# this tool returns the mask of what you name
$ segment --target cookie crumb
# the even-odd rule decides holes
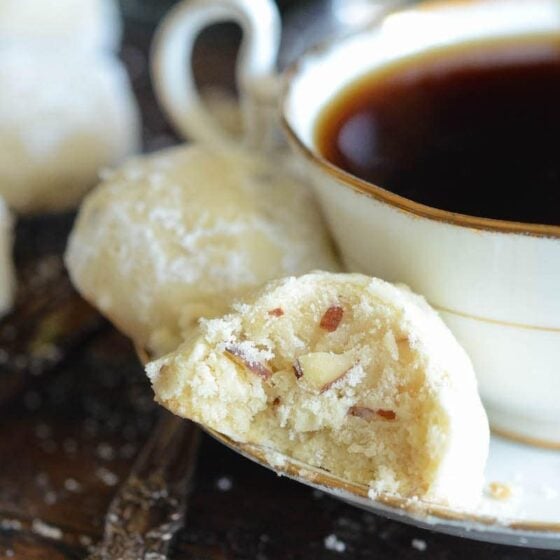
[[[117,475],[105,468],[102,467],[96,470],[96,475],[102,482],[108,486],[114,486],[118,483],[119,479]]]
[[[427,543],[423,540],[414,538],[416,539],[412,539],[411,544],[412,548],[413,548],[418,551],[422,552],[426,551],[427,547]]]
[[[0,519],[0,529],[8,531],[8,530],[13,531],[18,531],[22,529],[22,524],[19,520],[15,519]]]
[[[98,445],[96,450],[97,456],[103,460],[108,461],[112,461],[115,457],[115,450],[110,444],[103,442]]]
[[[324,538],[324,545],[326,549],[337,552],[342,553],[346,551],[346,544],[342,541],[334,534],[331,534]]]
[[[51,491],[46,492],[44,499],[45,504],[49,505],[53,505],[58,501],[58,497],[56,493],[57,492]]]
[[[92,540],[89,536],[85,535],[79,535],[78,539],[81,545],[85,547],[87,547],[91,546],[92,542]]]
[[[512,488],[507,484],[499,482],[491,482],[488,486],[488,492],[490,496],[494,499],[504,501],[509,499],[512,495]]]
[[[54,540],[61,540],[63,535],[62,531],[57,527],[50,525],[39,519],[34,519],[32,522],[32,526],[31,528],[33,532],[43,537]]]
[[[64,481],[64,487],[67,491],[77,493],[81,491],[81,484],[73,478],[69,478]]]
[[[216,482],[216,486],[220,491],[225,492],[229,491],[231,490],[233,486],[233,482],[231,478],[227,476],[221,476]]]

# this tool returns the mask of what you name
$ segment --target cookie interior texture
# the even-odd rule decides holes
[[[473,505],[480,495],[488,446],[488,425],[478,394],[470,360],[434,311],[423,300],[406,289],[358,274],[315,273],[273,282],[250,301],[235,306],[235,312],[220,319],[206,321],[179,350],[147,366],[158,401],[177,414],[198,421],[238,441],[260,444],[347,479],[369,485],[373,492],[386,492],[467,507]]]

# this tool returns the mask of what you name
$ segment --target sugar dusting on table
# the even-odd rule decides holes
[[[414,538],[411,542],[411,546],[416,550],[422,552],[426,551],[427,547],[427,543],[423,539]]]
[[[331,534],[324,538],[324,545],[327,550],[334,551],[340,553],[346,552],[346,544],[341,540],[334,534]]]

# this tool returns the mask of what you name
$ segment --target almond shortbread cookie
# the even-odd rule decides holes
[[[462,507],[473,506],[480,497],[489,440],[488,422],[479,398],[471,362],[442,321],[423,299],[404,288],[362,275],[319,272],[272,282],[248,302],[235,305],[235,312],[222,318],[202,322],[198,331],[175,352],[146,366],[158,401],[176,414],[197,421],[236,440],[265,446],[344,478],[369,485],[372,493],[385,492]]]
[[[274,278],[307,272],[315,268],[336,269],[337,263],[315,204],[306,186],[286,176],[269,173],[267,163],[239,153],[215,152],[199,145],[168,149],[153,155],[136,158],[109,176],[87,199],[82,207],[69,243],[66,260],[73,281],[80,292],[138,344],[159,354],[176,348],[200,317],[211,317],[224,314],[232,300]]]

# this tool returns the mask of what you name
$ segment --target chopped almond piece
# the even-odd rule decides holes
[[[332,332],[336,331],[343,317],[344,309],[340,306],[330,306],[327,310],[322,317],[320,323],[320,327],[328,332]]]
[[[355,364],[354,358],[347,354],[335,354],[327,352],[316,352],[307,354],[299,357],[294,367],[297,378],[300,371],[304,381],[312,388],[322,392],[329,389],[332,385],[344,376]]]
[[[367,421],[374,419],[376,415],[376,412],[370,408],[358,406],[352,406],[348,411],[348,415],[361,418]]]
[[[272,376],[273,372],[262,363],[249,360],[244,353],[243,350],[235,346],[230,346],[225,349],[226,355],[232,359],[236,363],[248,369],[252,372],[267,380]]]
[[[387,420],[393,420],[396,418],[396,414],[394,411],[390,410],[379,409],[375,410],[365,407],[359,406],[352,406],[348,411],[348,415],[359,417],[365,420],[370,421],[377,417],[381,417]]]
[[[301,366],[298,360],[296,360],[296,361],[292,367],[295,375],[296,377],[296,379],[300,379],[303,375],[303,370],[302,372]]]
[[[284,315],[284,312],[282,308],[276,308],[269,311],[268,314],[275,317],[279,317]]]

